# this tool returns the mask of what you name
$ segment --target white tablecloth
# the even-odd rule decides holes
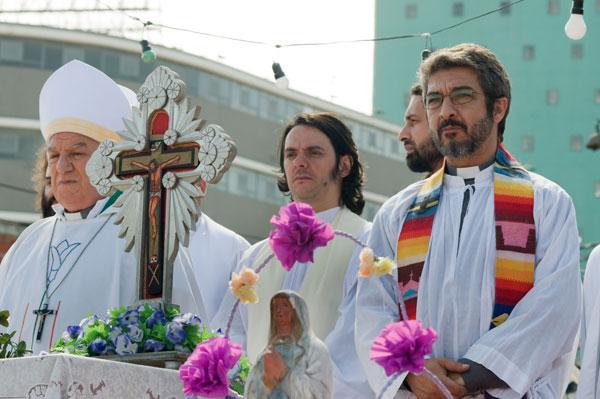
[[[0,360],[0,399],[14,399],[18,398],[33,399],[82,399],[86,398],[101,399],[163,399],[184,398],[181,381],[177,371],[122,363],[77,356],[57,354],[52,355]]]

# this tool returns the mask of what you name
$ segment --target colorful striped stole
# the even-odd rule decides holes
[[[533,187],[528,172],[508,152],[500,143],[497,152],[494,167],[494,193],[496,245],[495,301],[490,328],[499,325],[507,319],[515,305],[533,286],[535,262],[535,227],[533,215]],[[410,207],[399,235],[397,247],[398,285],[406,306],[408,317],[415,320],[420,278],[429,246],[435,214],[442,194],[444,166],[425,181]]]

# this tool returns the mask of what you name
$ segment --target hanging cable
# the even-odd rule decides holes
[[[190,33],[214,38],[233,41],[250,44],[266,46],[270,46],[278,48],[291,47],[322,46],[345,44],[369,42],[377,42],[422,37],[426,34],[432,36],[455,28],[462,25],[503,10],[514,5],[526,1],[524,0],[515,0],[500,7],[467,19],[447,27],[445,27],[429,33],[414,33],[363,39],[343,40],[316,42],[306,42],[281,44],[245,39],[229,36],[215,34],[161,24],[143,20],[122,10],[115,9],[108,4],[101,0],[97,2],[115,12],[121,13],[127,17],[142,23],[166,29]]]

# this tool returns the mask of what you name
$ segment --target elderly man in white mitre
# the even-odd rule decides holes
[[[5,257],[0,267],[0,309],[8,309],[11,314],[11,323],[7,329],[18,331],[15,337],[24,340],[33,352],[48,351],[69,325],[76,324],[89,313],[104,314],[109,308],[133,304],[137,298],[136,274],[137,266],[133,254],[124,252],[124,241],[118,238],[118,226],[114,225],[116,210],[112,205],[120,193],[107,198],[102,198],[90,183],[84,167],[102,140],[121,141],[120,137],[116,132],[124,130],[123,118],[131,118],[131,106],[137,104],[135,94],[130,90],[117,84],[102,72],[80,61],[73,60],[54,72],[45,83],[40,93],[39,106],[41,131],[46,142],[52,191],[58,203],[54,207],[56,215],[36,222],[24,231]],[[183,310],[202,314],[202,306],[198,288],[190,263],[177,259],[174,266],[173,301],[181,305]]]

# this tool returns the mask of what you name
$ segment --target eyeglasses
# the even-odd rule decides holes
[[[425,102],[425,107],[430,110],[434,110],[440,108],[443,102],[445,97],[449,97],[449,98],[453,105],[463,105],[468,103],[474,100],[476,94],[481,94],[470,88],[461,88],[453,90],[449,95],[444,95],[440,93],[431,93],[426,95]]]

